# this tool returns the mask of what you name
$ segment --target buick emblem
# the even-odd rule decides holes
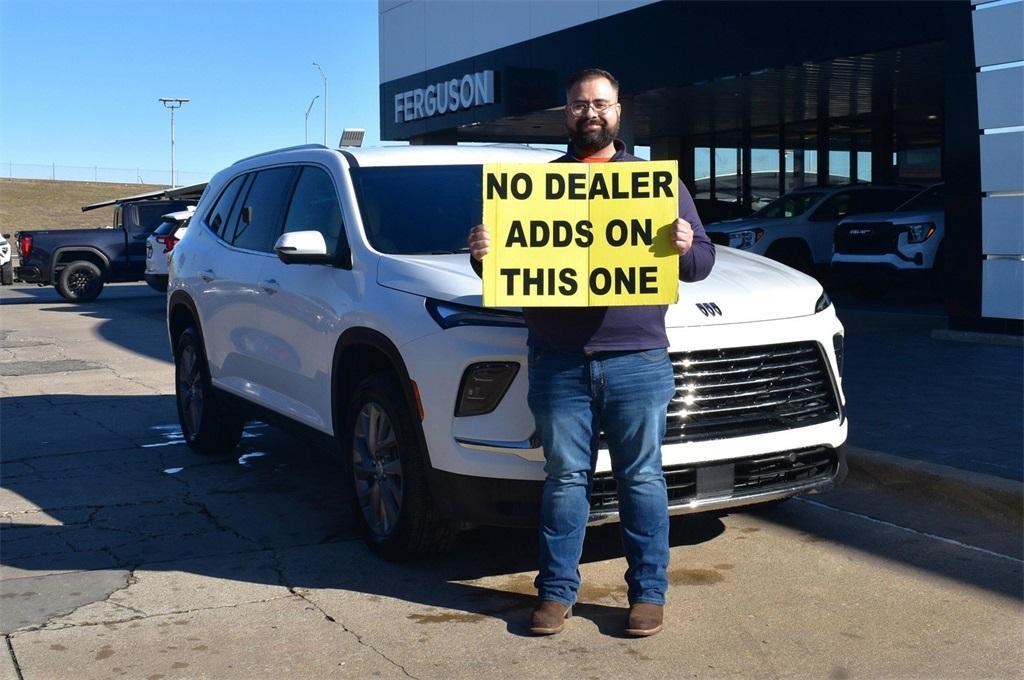
[[[723,313],[719,306],[715,303],[711,302],[705,303],[696,303],[696,306],[704,316],[721,316]]]

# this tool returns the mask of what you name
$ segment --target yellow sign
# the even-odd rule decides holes
[[[671,228],[678,213],[677,163],[673,161],[585,164],[486,164],[483,171],[483,222],[491,231],[491,250],[483,260],[483,300],[485,306],[566,307],[672,304],[678,300],[678,253],[670,241]]]

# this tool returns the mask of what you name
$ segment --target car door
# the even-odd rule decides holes
[[[226,221],[216,227],[219,238],[215,256],[201,275],[209,280],[202,305],[209,313],[204,325],[211,376],[218,385],[258,403],[267,403],[267,385],[273,383],[277,363],[283,360],[261,330],[259,321],[269,296],[258,284],[261,271],[267,262],[274,258],[272,248],[279,232],[296,173],[295,166],[280,166],[252,172],[245,180]]]
[[[834,248],[834,233],[839,222],[849,213],[852,191],[840,191],[826,198],[813,212],[808,219],[812,226],[808,231],[808,243],[811,249],[814,262],[819,265],[830,263]]]
[[[324,237],[328,253],[336,256],[334,264],[285,264],[277,258],[269,259],[262,270],[259,285],[267,296],[259,322],[268,344],[278,353],[274,378],[271,408],[324,432],[333,432],[330,380],[335,346],[342,329],[342,317],[351,306],[357,290],[353,272],[348,267],[348,243],[345,233],[338,189],[331,174],[319,165],[302,166],[285,219],[282,232],[319,231]]]

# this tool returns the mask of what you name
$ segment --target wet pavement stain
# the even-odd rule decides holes
[[[741,529],[741,532],[745,534],[757,533],[758,532],[762,530],[759,528],[752,527],[748,527],[746,528]]]
[[[820,536],[809,534],[802,534],[799,536],[799,540],[804,543],[814,543],[825,542],[828,540],[825,538]]]
[[[51,644],[49,647],[50,650],[57,651],[66,651],[66,647],[60,644]]]
[[[406,617],[420,624],[445,623],[474,623],[485,620],[487,617],[481,614],[467,613],[442,613],[438,614],[411,614]]]
[[[638,660],[643,661],[651,661],[656,660],[652,657],[644,654],[632,647],[627,646],[625,650],[626,654]]]
[[[114,652],[109,645],[105,645],[96,653],[95,658],[97,661],[106,659],[114,655]]]
[[[579,601],[591,602],[610,599],[617,600],[621,600],[626,597],[627,593],[626,585],[623,583],[612,586],[608,586],[597,584],[591,584],[584,581],[581,585],[577,599]]]
[[[668,573],[669,582],[674,585],[686,585],[690,586],[713,585],[724,581],[724,576],[719,572],[714,570],[700,569],[691,569],[680,568],[676,569],[670,569]]]
[[[173,663],[172,666],[173,669],[183,669],[189,667],[189,664],[186,662],[182,662],[178,661]]]
[[[728,570],[733,569],[735,565],[728,563],[720,563],[712,566],[718,570]]]

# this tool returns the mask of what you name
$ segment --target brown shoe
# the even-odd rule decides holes
[[[572,614],[571,608],[559,602],[546,600],[542,600],[533,610],[529,632],[535,635],[550,635],[559,633],[563,630],[566,619],[570,618]]]
[[[649,603],[637,603],[631,605],[625,631],[627,635],[638,637],[652,636],[661,631],[663,626],[663,606]]]

